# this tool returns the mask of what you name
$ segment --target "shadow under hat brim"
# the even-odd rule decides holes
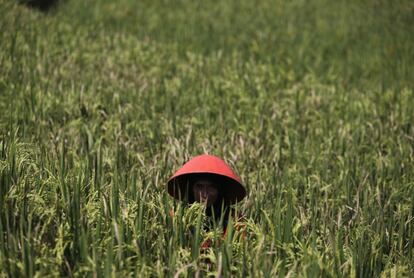
[[[237,181],[233,179],[226,176],[213,173],[199,172],[194,173],[190,173],[177,176],[170,179],[167,184],[167,190],[170,195],[175,198],[179,200],[188,202],[189,198],[190,186],[198,179],[203,178],[207,178],[213,180],[218,186],[220,191],[222,192],[225,203],[229,204],[233,204],[239,202],[244,199],[246,195],[246,191],[244,187]]]

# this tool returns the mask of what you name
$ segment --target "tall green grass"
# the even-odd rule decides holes
[[[414,6],[408,1],[293,1],[110,1],[102,0],[89,3],[71,0],[47,15],[30,10],[11,1],[0,1],[0,276],[181,276],[242,276],[265,277],[303,276],[366,277],[410,276],[414,271],[414,99],[412,74],[414,57],[412,27]],[[202,229],[204,214],[200,206],[188,207],[173,200],[165,191],[166,179],[191,156],[207,152],[221,156],[238,171],[249,192],[248,198],[236,207],[246,216],[247,239],[243,240],[240,232],[231,225],[226,238],[222,240],[219,226],[208,233]],[[199,247],[205,238],[212,238],[215,245],[204,254]]]

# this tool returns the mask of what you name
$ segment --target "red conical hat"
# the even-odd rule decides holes
[[[201,175],[207,175],[212,178],[218,183],[219,189],[223,194],[224,200],[229,204],[240,202],[246,195],[246,191],[242,184],[240,179],[228,165],[222,160],[216,156],[204,154],[205,155],[200,155],[193,158],[182,166],[168,181],[167,185],[168,193],[175,198],[180,200],[184,199],[184,194],[188,190],[187,186],[191,185],[192,181]]]

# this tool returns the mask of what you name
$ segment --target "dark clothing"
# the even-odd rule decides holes
[[[209,231],[215,224],[218,225],[222,222],[222,227],[224,231],[227,227],[229,218],[230,211],[230,207],[223,207],[216,205],[218,206],[213,206],[206,209],[206,214],[208,218],[208,222],[207,220],[203,227],[205,231]]]

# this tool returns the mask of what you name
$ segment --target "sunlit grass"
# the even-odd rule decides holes
[[[209,275],[267,277],[283,276],[347,276],[370,277],[399,275],[408,276],[414,272],[414,149],[413,36],[409,29],[413,22],[413,6],[409,0],[392,5],[386,1],[339,1],[337,5],[327,1],[261,1],[257,3],[229,1],[97,1],[93,4],[72,0],[46,15],[8,1],[0,1],[0,276],[140,276]],[[231,225],[226,238],[222,239],[220,228],[207,232],[202,229],[203,215],[201,206],[188,207],[172,200],[165,190],[166,181],[189,157],[206,152],[223,157],[240,175],[248,190],[248,198],[236,208],[246,216],[247,239]],[[208,252],[200,252],[199,246],[208,237],[216,243]]]

